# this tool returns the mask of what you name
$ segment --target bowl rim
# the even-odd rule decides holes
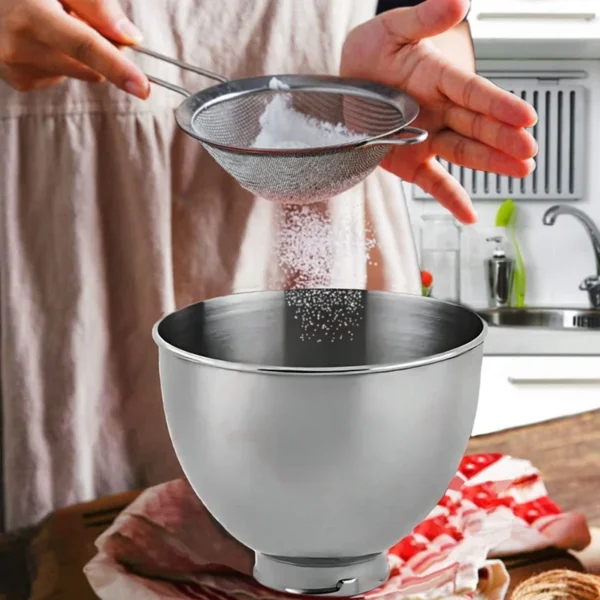
[[[257,291],[243,292],[211,298],[207,300],[194,303],[182,308],[164,315],[153,325],[152,336],[160,351],[165,350],[178,358],[197,364],[231,371],[277,375],[322,376],[349,375],[367,374],[398,371],[417,368],[453,359],[474,349],[483,344],[488,332],[488,325],[484,319],[474,311],[462,305],[436,299],[413,294],[385,291],[348,288],[338,288],[344,291],[359,291],[371,295],[396,296],[408,298],[415,302],[426,302],[432,304],[450,305],[475,317],[481,323],[481,331],[477,336],[468,342],[444,352],[413,360],[400,363],[395,362],[375,365],[359,365],[343,367],[300,367],[272,366],[261,364],[232,362],[199,355],[183,350],[165,341],[159,333],[160,325],[173,314],[192,307],[209,302],[223,300],[231,296],[270,295],[280,295],[289,290],[271,291]],[[334,288],[325,288],[330,291]]]

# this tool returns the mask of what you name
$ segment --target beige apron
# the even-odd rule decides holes
[[[245,192],[211,160],[198,143],[177,131],[172,110],[181,100],[177,94],[154,87],[151,99],[142,103],[109,86],[69,82],[50,90],[21,95],[0,83],[0,300],[4,512],[8,530],[33,522],[57,507],[128,489],[151,485],[178,476],[179,468],[169,441],[161,407],[156,350],[150,335],[153,323],[168,311],[211,296],[283,285],[273,260],[277,218],[276,207]],[[232,77],[283,72],[336,72],[346,32],[374,14],[376,0],[141,0],[131,2],[130,15],[145,34],[146,46]],[[349,243],[336,248],[334,284],[420,293],[419,274],[406,205],[398,179],[379,171],[360,186],[329,203],[332,226],[349,217],[360,233],[369,225],[378,241],[368,270],[363,249]],[[133,56],[146,71],[195,91],[211,82],[146,57]]]

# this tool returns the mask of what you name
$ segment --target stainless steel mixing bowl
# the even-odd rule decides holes
[[[386,550],[411,531],[443,495],[455,473],[471,433],[478,400],[485,325],[477,315],[462,307],[428,298],[391,293],[350,290],[311,290],[238,294],[195,304],[164,317],[153,330],[159,349],[160,377],[167,421],[175,451],[189,481],[210,512],[231,535],[256,552],[255,577],[266,586],[290,592],[350,596],[373,589],[388,578]]]

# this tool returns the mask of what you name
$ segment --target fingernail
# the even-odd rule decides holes
[[[125,91],[139,98],[144,99],[148,98],[149,92],[149,85],[132,79],[125,82],[124,87]]]
[[[127,19],[121,19],[117,24],[117,29],[121,34],[125,38],[132,42],[138,43],[142,41],[143,37],[142,33],[138,30],[136,26]]]

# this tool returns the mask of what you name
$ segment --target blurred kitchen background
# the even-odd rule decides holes
[[[581,222],[568,214],[560,215],[552,227],[543,224],[544,213],[554,205],[577,207],[600,227],[600,0],[473,0],[469,17],[480,74],[535,105],[540,119],[533,132],[540,146],[536,172],[525,180],[511,180],[445,165],[463,183],[473,199],[480,218],[478,225],[461,229],[459,268],[460,293],[456,301],[480,311],[491,305],[484,263],[493,256],[494,245],[485,239],[501,234],[508,243],[507,230],[494,227],[501,204],[510,197],[516,206],[516,235],[526,269],[526,291],[524,316],[506,318],[500,325],[491,323],[485,350],[479,407],[473,435],[477,435],[600,408],[600,310],[593,310],[589,294],[579,287],[586,278],[599,273],[590,236]],[[416,187],[406,185],[416,242],[429,248],[435,244],[451,246],[452,228],[433,217],[446,212]],[[434,268],[432,296],[436,296],[436,280],[447,288],[454,256],[451,252],[440,258],[437,275]],[[431,255],[422,257],[422,269],[431,264]],[[504,244],[511,257],[516,257],[510,243]],[[540,307],[554,307],[557,311],[539,311]]]
[[[552,227],[542,225],[542,216],[547,209],[556,204],[568,204],[585,211],[596,223],[600,222],[600,3],[596,0],[524,0],[512,1],[474,0],[470,20],[478,61],[478,71],[502,87],[519,95],[536,106],[540,119],[534,132],[540,146],[536,172],[525,180],[512,180],[454,167],[452,171],[470,193],[480,217],[478,225],[462,229],[460,273],[462,302],[479,308],[487,304],[484,269],[484,260],[492,255],[493,246],[484,239],[498,232],[494,226],[497,211],[503,200],[510,197],[518,206],[517,235],[527,272],[527,304],[533,306],[589,306],[588,294],[578,288],[584,278],[597,272],[589,236],[579,222],[569,215],[561,215]],[[444,211],[419,190],[407,185],[416,238],[420,240],[423,215],[439,214]]]

